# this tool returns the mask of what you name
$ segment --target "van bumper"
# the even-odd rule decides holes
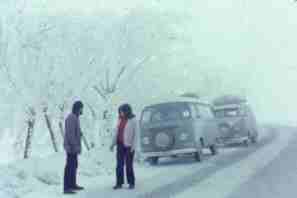
[[[218,144],[228,145],[231,144],[237,144],[242,143],[249,140],[249,137],[247,136],[243,136],[245,137],[241,137],[225,138],[219,138],[218,140]]]
[[[175,155],[188,154],[197,152],[197,149],[195,148],[189,148],[185,149],[182,149],[166,151],[158,152],[142,152],[141,155],[146,158],[151,157],[165,157]]]

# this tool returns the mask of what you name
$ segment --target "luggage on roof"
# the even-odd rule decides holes
[[[218,106],[234,104],[238,104],[245,103],[247,102],[246,98],[238,96],[232,95],[225,95],[220,97],[219,97],[214,100],[213,103],[214,106]]]

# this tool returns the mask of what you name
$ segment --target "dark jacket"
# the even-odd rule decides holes
[[[72,113],[68,115],[65,121],[65,130],[64,147],[65,151],[70,154],[80,154],[81,152],[81,133],[80,122],[78,116]]]

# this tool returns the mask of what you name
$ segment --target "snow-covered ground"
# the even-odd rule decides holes
[[[113,191],[112,188],[115,179],[114,172],[115,162],[114,154],[104,149],[86,152],[80,157],[79,176],[78,182],[86,188],[85,192],[81,192],[74,196],[83,198],[96,197],[112,197],[116,198],[133,197],[194,197],[227,197],[236,189],[246,182],[260,170],[277,157],[283,149],[287,147],[288,143],[295,133],[295,129],[282,127],[283,128],[266,127],[261,130],[261,136],[259,144],[248,147],[221,148],[219,155],[212,157],[205,150],[206,158],[202,163],[197,163],[193,159],[188,157],[172,159],[163,159],[158,166],[151,166],[145,163],[136,163],[137,187],[135,191],[130,191],[125,189],[118,191]],[[36,158],[28,160],[23,160],[0,167],[0,197],[15,198],[15,197],[30,198],[42,197],[43,198],[56,198],[65,197],[62,193],[62,183],[64,164],[64,155],[61,153],[45,158]]]

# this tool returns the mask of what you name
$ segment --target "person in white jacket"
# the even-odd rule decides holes
[[[135,189],[135,177],[133,165],[134,158],[136,145],[136,138],[137,122],[134,114],[133,114],[131,106],[129,104],[125,104],[120,106],[118,111],[119,113],[119,119],[118,123],[112,143],[110,147],[111,151],[113,151],[114,147],[117,147],[116,157],[117,161],[116,172],[116,184],[113,188],[114,190],[121,189],[124,182],[124,167],[126,164],[126,171],[127,181],[129,185],[129,189]]]

